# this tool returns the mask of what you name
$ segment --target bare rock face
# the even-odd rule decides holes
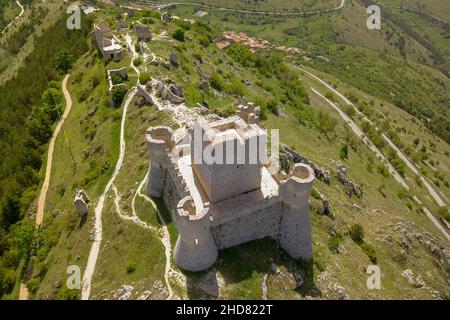
[[[118,289],[116,293],[114,295],[114,299],[121,300],[128,300],[131,296],[134,289],[134,287],[128,285],[124,285],[119,289]]]
[[[173,53],[170,53],[169,57],[169,61],[172,65],[177,66],[179,66],[179,62],[178,55],[176,53],[172,52]]]
[[[419,288],[423,287],[425,284],[422,279],[418,276],[415,276],[412,270],[410,269],[405,269],[401,274],[408,282],[408,283],[414,287]]]
[[[78,213],[80,218],[84,217],[87,214],[88,210],[88,206],[87,206],[90,201],[90,200],[87,194],[84,190],[77,190],[74,202],[75,207]]]
[[[328,216],[332,215],[331,209],[330,209],[328,200],[323,200],[322,203],[322,208],[319,209],[319,213],[322,215],[326,215]]]
[[[199,85],[199,88],[203,90],[208,89],[209,87],[209,82],[208,80],[204,78],[205,79],[202,79]]]
[[[172,15],[170,13],[164,12],[161,16],[162,21],[167,22],[167,23],[172,21]]]
[[[360,186],[355,183],[346,175],[348,170],[346,167],[339,167],[336,176],[339,182],[340,181],[347,189],[347,193],[350,198],[352,195],[356,195],[358,198],[362,197],[362,190]]]

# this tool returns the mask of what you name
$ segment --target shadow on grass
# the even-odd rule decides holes
[[[313,281],[313,261],[296,260],[290,257],[284,250],[279,247],[278,243],[270,238],[264,238],[220,251],[218,259],[215,265],[209,269],[201,272],[195,272],[182,271],[186,277],[187,288],[187,292],[190,299],[215,299],[219,297],[219,286],[217,278],[217,273],[219,273],[226,285],[239,284],[239,283],[251,281],[255,274],[274,276],[278,276],[277,272],[278,267],[284,267],[294,280],[296,285],[291,289],[303,296],[320,296],[321,292],[315,285]],[[256,286],[261,287],[259,280]],[[244,296],[239,298],[247,298]]]
[[[168,224],[172,223],[172,218],[163,198],[161,197],[152,197],[152,199],[155,203],[157,207],[157,209],[160,213],[166,224],[166,225],[170,225]],[[163,222],[160,220],[159,215],[157,215],[157,219],[159,224],[163,225]]]
[[[81,217],[80,217],[78,225],[78,228],[82,228],[86,222],[87,220],[87,214],[85,214]]]

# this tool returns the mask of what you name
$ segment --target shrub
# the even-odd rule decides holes
[[[200,90],[192,86],[190,86],[185,89],[184,94],[186,101],[187,105],[190,106],[194,106],[198,103],[202,103],[203,101],[203,99]]]
[[[30,293],[35,294],[39,288],[40,283],[40,279],[38,278],[31,278],[26,284],[26,286]]]
[[[342,145],[342,146],[340,150],[340,158],[343,160],[348,159],[348,146],[349,145],[346,144]]]
[[[236,96],[243,96],[245,93],[245,89],[241,82],[238,80],[233,80],[230,84],[228,87],[227,85],[226,92],[229,94]]]
[[[365,253],[368,257],[372,263],[376,264],[377,263],[377,259],[376,252],[375,248],[371,245],[367,243],[362,243],[360,246],[361,248]]]
[[[384,164],[380,164],[377,166],[377,170],[383,177],[387,177],[389,175],[389,171],[385,165]]]
[[[13,270],[5,268],[4,269],[1,265],[0,268],[0,297],[5,294],[11,292],[13,288],[16,281],[16,274]]]
[[[214,74],[210,79],[210,86],[219,91],[223,91],[226,85],[224,80],[220,75],[216,74]]]
[[[121,86],[115,86],[117,87],[113,87],[111,91],[113,96],[113,99],[116,104],[121,104],[127,92],[127,90],[125,87]]]
[[[111,80],[113,85],[119,84],[122,83],[123,79],[122,78],[119,74],[115,73],[111,75]]]
[[[278,115],[278,104],[276,100],[274,99],[269,99],[266,103],[266,108],[273,114]]]
[[[447,221],[450,222],[450,214],[449,210],[445,207],[442,207],[438,209],[438,215],[442,217]]]
[[[203,35],[199,35],[197,38],[199,42],[202,46],[206,48],[207,47],[208,47],[211,42],[209,38],[207,36]]]
[[[140,57],[136,58],[133,60],[133,65],[136,67],[140,66],[143,62],[142,58]]]
[[[325,97],[330,100],[333,101],[335,100],[334,94],[332,92],[328,91],[325,92]]]
[[[339,246],[342,240],[343,239],[337,236],[331,236],[328,241],[328,248],[329,248],[331,252],[336,253],[336,254],[339,253]]]
[[[142,72],[139,77],[139,80],[142,85],[144,85],[148,83],[151,79],[151,77],[150,73],[146,72]]]
[[[58,293],[57,297],[61,300],[79,300],[79,290],[75,289],[69,289],[65,286],[63,286],[63,287]]]
[[[350,236],[354,242],[358,244],[362,244],[364,241],[364,236],[365,236],[363,227],[359,224],[353,224],[349,230]]]
[[[315,188],[313,188],[311,192],[311,196],[315,199],[320,199],[320,195],[319,191]]]
[[[183,42],[185,41],[185,30],[181,28],[177,28],[172,34],[172,37],[177,40]]]
[[[126,272],[129,274],[133,273],[136,269],[137,268],[137,264],[133,261],[129,261],[126,266]]]

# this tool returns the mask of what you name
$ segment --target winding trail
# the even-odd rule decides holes
[[[16,1],[17,5],[20,7],[21,11],[8,25],[4,27],[1,33],[2,34],[4,34],[9,28],[12,25],[22,16],[25,10],[21,3],[17,0]]]
[[[337,11],[343,8],[345,4],[346,0],[342,0],[341,4],[337,7],[323,10],[315,10],[299,12],[287,12],[267,11],[251,10],[247,10],[235,9],[199,3],[189,2],[175,2],[171,3],[154,1],[143,1],[156,6],[160,10],[168,7],[174,5],[183,5],[194,6],[202,8],[230,12],[252,14],[264,15],[279,16],[292,16],[290,17],[311,15],[325,13]]]
[[[378,158],[384,162],[388,167],[389,171],[396,181],[402,185],[405,189],[409,190],[409,186],[406,182],[389,162],[385,157],[381,151],[367,138],[361,128],[344,112],[332,101],[325,97],[324,95],[314,88],[311,87],[311,90],[317,95],[327,102],[331,106],[350,127],[354,133],[358,136],[369,149],[375,153]]]
[[[45,175],[44,181],[39,195],[35,223],[37,229],[42,225],[44,216],[46,198],[50,182],[52,167],[54,149],[56,140],[63,126],[65,120],[69,114],[71,110],[72,106],[72,100],[69,92],[67,88],[67,84],[70,76],[68,73],[63,80],[62,85],[62,89],[66,103],[66,106],[63,114],[54,130],[48,146],[48,151]],[[28,300],[28,291],[26,286],[24,283],[20,283],[19,300]]]
[[[56,139],[63,125],[65,120],[69,114],[72,106],[72,100],[70,94],[67,89],[67,83],[70,76],[68,73],[65,77],[62,83],[62,89],[66,103],[66,107],[64,112],[54,131],[48,147],[48,153],[46,167],[45,177],[44,182],[41,189],[38,201],[38,205],[35,223],[37,227],[38,226],[42,225],[44,213],[46,197],[49,186],[51,174],[52,166],[53,155]]]
[[[126,145],[124,135],[127,111],[130,104],[136,93],[136,89],[134,87],[129,95],[128,95],[124,104],[121,123],[120,138],[120,151],[118,160],[113,174],[99,199],[95,212],[94,241],[92,245],[83,277],[82,296],[82,300],[88,300],[90,295],[92,278],[94,273],[102,239],[102,213],[104,204],[106,197],[112,186],[122,166],[124,158]]]
[[[388,165],[390,174],[404,187],[408,190],[410,189],[406,182],[398,173],[381,152],[363,133],[363,132],[358,126],[346,113],[342,111],[340,107],[325,97],[325,96],[315,89],[311,87],[311,90],[317,95],[323,99],[332,107],[337,111],[340,116],[350,127],[357,136],[380,158],[384,160]],[[397,154],[405,163],[421,180],[430,194],[440,207],[445,206],[446,205],[424,177],[419,175],[419,173],[412,163],[396,146],[388,137],[383,134],[382,136],[395,151]],[[312,73],[295,65],[290,65],[307,74],[318,81],[343,100],[346,104],[351,106],[355,109],[357,113],[363,115],[365,119],[371,123],[369,119],[362,114],[350,100],[327,83]],[[438,220],[426,207],[421,207],[427,217],[444,236],[450,242],[450,236],[446,229],[441,224]],[[420,204],[421,204],[420,200],[414,195],[414,200]]]
[[[413,163],[394,143],[389,137],[382,133],[383,138],[396,152],[399,157],[412,172],[417,176],[418,176],[425,186],[430,195],[436,202],[441,208],[446,206],[442,199],[429,183],[419,172],[416,167]],[[325,86],[345,102],[349,106],[353,107],[357,114],[361,116],[378,130],[379,130],[373,122],[369,119],[347,98],[342,94],[327,83],[315,75],[308,71],[304,69],[297,66],[291,65],[301,71],[306,73],[311,77],[315,79]],[[401,183],[405,188],[409,190],[409,187],[405,186]],[[341,111],[347,118],[349,117]],[[337,105],[336,107],[340,110],[340,108]],[[396,178],[397,182],[399,180]]]
[[[152,231],[161,237],[161,241],[165,249],[165,254],[166,260],[164,278],[169,293],[167,300],[173,298],[173,291],[169,280],[170,274],[177,274],[177,272],[171,268],[171,248],[170,235],[165,221],[153,200],[141,191],[148,179],[149,171],[140,184],[132,199],[132,216],[123,214],[120,208],[120,196],[114,182],[122,166],[124,160],[126,145],[124,135],[127,111],[130,103],[138,90],[134,87],[124,103],[124,107],[121,124],[120,137],[120,154],[113,174],[105,188],[103,193],[99,199],[95,212],[94,239],[88,259],[87,265],[83,277],[82,300],[88,300],[90,296],[92,279],[99,253],[102,239],[102,223],[101,218],[105,200],[107,195],[111,189],[114,193],[114,203],[116,211],[121,219],[135,223],[144,228]],[[153,206],[157,213],[162,225],[162,232],[158,229],[141,220],[138,216],[135,209],[135,202],[138,195],[143,198]],[[141,71],[133,64],[133,60],[139,56],[134,47],[130,35],[127,33],[125,37],[127,46],[133,54],[133,58],[130,65],[136,72],[139,77]],[[156,58],[152,52],[154,60]],[[136,83],[139,84],[139,78]]]
[[[268,277],[268,273],[267,273],[265,274],[264,274],[262,282],[262,300],[266,300],[268,299],[267,296],[268,291],[267,284]]]
[[[153,200],[148,196],[144,193],[141,192],[149,176],[149,170],[141,182],[136,192],[133,197],[132,204],[132,209],[134,214],[136,214],[135,209],[135,201],[137,194],[141,197],[149,203],[150,203],[157,213],[157,214],[162,226],[162,234],[161,241],[165,249],[165,255],[166,259],[164,276],[169,295],[166,300],[170,300],[173,296],[173,291],[169,279],[171,273],[176,273],[171,266],[171,247],[170,234],[168,230],[167,224],[157,207]]]
[[[139,82],[139,77],[140,73],[139,69],[135,66],[133,62],[134,60],[135,59],[139,57],[139,55],[136,51],[132,43],[132,39],[130,35],[127,33],[125,36],[125,40],[128,47],[131,52],[132,52],[133,58],[132,58],[130,66],[135,70],[138,76],[138,84]]]

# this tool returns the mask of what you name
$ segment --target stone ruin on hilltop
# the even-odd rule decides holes
[[[309,199],[315,176],[311,167],[305,164],[295,164],[289,174],[270,170],[270,161],[265,161],[266,132],[259,125],[259,109],[251,104],[238,107],[237,115],[212,123],[200,120],[196,121],[193,128],[179,141],[175,141],[175,134],[170,128],[161,126],[147,129],[147,137],[150,153],[151,166],[147,188],[148,194],[155,197],[163,197],[179,234],[174,253],[174,260],[182,268],[189,271],[200,271],[211,267],[217,259],[219,250],[242,244],[253,240],[269,237],[277,241],[284,250],[293,258],[303,258],[308,260],[312,258],[312,245],[309,206]],[[215,155],[222,154],[222,160],[211,164],[197,151],[199,146]],[[257,146],[258,159],[251,161],[250,145]],[[224,147],[231,144],[233,149]]]

